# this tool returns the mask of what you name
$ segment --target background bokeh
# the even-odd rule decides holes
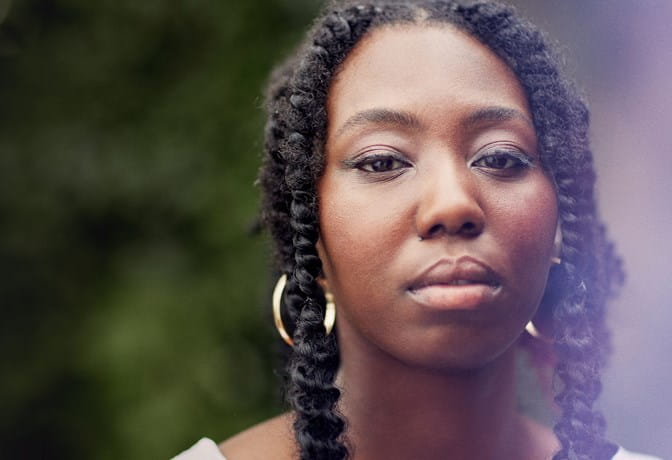
[[[168,458],[204,435],[219,440],[280,410],[279,344],[271,325],[268,299],[273,281],[268,242],[256,229],[258,192],[254,183],[261,147],[263,83],[272,65],[292,48],[320,5],[313,0],[142,0],[0,0],[0,325],[0,458],[57,459]],[[521,0],[512,2],[562,44],[569,66],[591,101],[601,209],[627,263],[628,283],[611,313],[615,353],[605,379],[605,393],[600,403],[609,419],[611,437],[625,446],[672,458],[672,304],[672,245],[668,237],[672,232],[672,137],[668,131],[672,118],[672,3],[667,0]]]

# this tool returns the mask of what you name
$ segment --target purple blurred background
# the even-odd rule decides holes
[[[609,321],[613,333],[614,353],[604,379],[604,391],[601,404],[608,420],[610,437],[628,448],[672,459],[672,339],[672,240],[672,179],[672,2],[668,0],[510,0],[525,15],[549,33],[552,39],[560,43],[568,62],[568,72],[573,73],[589,100],[592,116],[592,139],[598,174],[598,198],[602,214],[625,262],[627,281],[621,296],[612,306]]]

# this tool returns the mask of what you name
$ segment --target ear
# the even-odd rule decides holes
[[[317,280],[317,282],[325,293],[329,292],[329,287],[327,279],[322,275]]]
[[[318,257],[320,258],[323,263],[322,272],[317,279],[317,282],[322,289],[324,293],[330,292],[329,285],[324,268],[324,262],[325,258],[323,257],[324,251],[321,238],[318,238],[318,241],[316,243],[316,248],[318,253]]]
[[[560,258],[561,254],[563,238],[562,233],[561,223],[558,219],[554,240],[552,258]]]

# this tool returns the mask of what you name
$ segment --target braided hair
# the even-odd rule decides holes
[[[601,390],[600,374],[607,352],[608,335],[605,325],[605,304],[622,280],[619,261],[598,218],[594,194],[595,173],[588,138],[589,112],[574,88],[560,73],[558,63],[537,28],[516,16],[513,8],[489,1],[464,5],[453,0],[371,0],[360,3],[344,0],[329,3],[312,27],[303,46],[272,74],[267,95],[268,118],[265,135],[265,153],[260,173],[263,218],[274,240],[280,270],[289,275],[283,299],[290,322],[295,323],[293,351],[289,361],[287,397],[295,413],[294,429],[301,459],[343,459],[349,457],[344,435],[345,421],[335,410],[340,394],[333,382],[340,362],[336,334],[326,335],[324,328],[325,297],[317,281],[323,270],[316,248],[319,235],[316,185],[324,167],[324,147],[327,125],[326,103],[330,84],[341,63],[366,33],[381,25],[407,23],[451,24],[475,37],[510,66],[527,95],[537,136],[541,162],[555,182],[563,240],[561,266],[552,270],[540,308],[553,318],[558,389],[556,401],[562,412],[554,429],[562,447],[553,459],[607,460],[613,457],[617,447],[604,439],[605,419],[592,407]]]

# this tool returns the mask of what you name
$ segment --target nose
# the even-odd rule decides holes
[[[460,236],[468,238],[473,238],[481,234],[485,226],[485,216],[478,198],[478,190],[472,173],[466,165],[444,164],[439,167],[432,168],[427,174],[417,208],[416,221],[416,230],[420,239],[434,238],[443,235]]]

